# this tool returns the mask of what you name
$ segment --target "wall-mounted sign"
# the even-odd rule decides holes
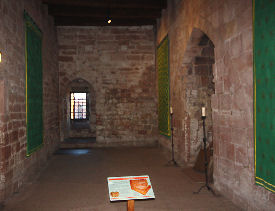
[[[126,200],[143,199],[155,198],[155,197],[151,183],[148,175],[144,175],[142,176],[133,176],[113,177],[109,177],[107,178],[108,184],[110,201]]]

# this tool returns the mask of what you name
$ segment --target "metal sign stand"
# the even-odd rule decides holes
[[[127,211],[134,211],[134,202],[136,201],[132,200],[128,200],[127,203]]]
[[[208,177],[208,165],[207,154],[206,141],[207,141],[205,129],[205,122],[206,116],[204,115],[202,116],[203,124],[203,132],[204,136],[203,138],[204,148],[204,152],[205,168],[205,183],[202,187],[201,185],[200,189],[197,191],[193,193],[196,194],[200,193],[200,192],[203,188],[207,188],[207,190],[212,192],[214,196],[215,195],[216,195],[212,188],[209,186]]]
[[[173,132],[174,128],[173,127],[173,111],[172,107],[170,107],[170,111],[171,127],[171,147],[172,159],[167,163],[169,164],[176,165],[174,166],[179,166],[177,162],[175,161],[174,154],[174,147]]]

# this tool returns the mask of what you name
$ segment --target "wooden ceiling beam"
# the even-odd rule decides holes
[[[97,8],[136,8],[161,9],[166,8],[167,4],[166,0],[42,0],[43,3],[50,5],[54,5],[73,6],[96,7]]]
[[[118,8],[114,9],[102,8],[79,7],[65,6],[49,6],[49,14],[55,16],[61,16],[82,17],[105,17],[109,16],[113,18],[150,18],[155,19],[160,17],[161,15],[161,11],[157,9],[128,9]]]
[[[58,26],[133,26],[150,25],[154,25],[156,24],[156,20],[152,19],[144,19],[139,18],[135,19],[112,19],[111,25],[107,23],[107,19],[98,18],[82,17],[64,17],[56,16],[55,19],[55,25]]]

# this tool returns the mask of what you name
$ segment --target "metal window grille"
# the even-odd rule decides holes
[[[71,93],[71,116],[71,120],[76,120],[87,119],[87,93]]]

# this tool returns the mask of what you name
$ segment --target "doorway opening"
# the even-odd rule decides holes
[[[64,117],[65,121],[64,128],[64,142],[61,143],[60,148],[84,148],[91,147],[96,141],[96,97],[95,92],[92,85],[87,81],[81,78],[74,79],[68,86],[66,93],[66,98],[64,108]]]
[[[61,148],[84,148],[89,147],[96,142],[96,97],[94,89],[92,85],[87,81],[81,78],[77,78],[72,81],[69,84],[66,91],[66,96],[64,102],[64,111],[63,115],[64,121],[64,142],[61,143]]]
[[[185,100],[184,104],[185,114],[184,120],[185,162],[196,170],[202,172],[204,171],[203,138],[203,131],[201,115],[201,111],[202,107],[206,107],[206,124],[207,148],[207,152],[209,164],[209,177],[213,180],[213,125],[212,118],[211,97],[215,92],[215,88],[213,70],[213,64],[215,63],[214,50],[214,44],[205,33],[198,29],[193,29],[189,42],[184,55],[183,67],[184,73],[183,77],[184,95]]]

